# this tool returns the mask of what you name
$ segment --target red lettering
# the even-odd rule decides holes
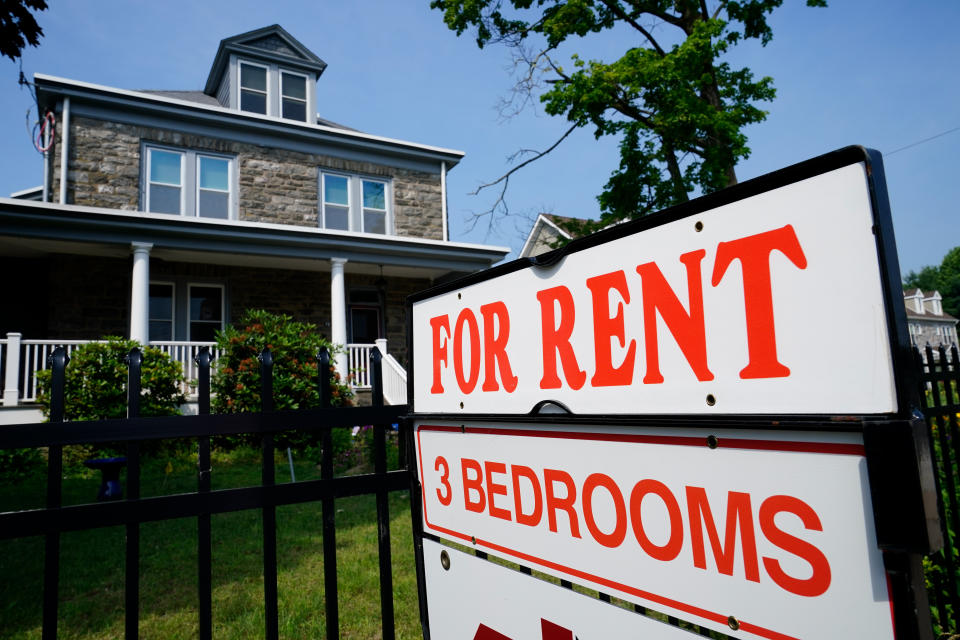
[[[448,364],[447,345],[450,339],[450,330],[449,319],[447,315],[442,315],[430,319],[430,323],[432,332],[433,354],[433,382],[430,392],[433,394],[438,394],[445,393],[441,381],[441,362],[445,366]],[[446,331],[446,340],[442,340],[440,332],[441,328]]]
[[[480,333],[476,317],[472,310],[464,308],[459,314],[456,323],[454,333],[454,370],[459,388],[465,394],[471,393],[479,380],[480,370]],[[468,377],[464,374],[463,351],[464,344],[463,335],[464,326],[468,329],[470,344],[470,372]]]
[[[762,504],[759,511],[759,520],[761,529],[764,535],[772,544],[806,561],[812,567],[812,576],[806,579],[797,579],[786,574],[776,559],[763,557],[763,565],[768,575],[777,585],[794,594],[809,597],[815,597],[827,592],[831,582],[831,570],[827,558],[817,547],[785,532],[778,528],[775,522],[775,516],[782,512],[792,513],[800,518],[803,525],[807,530],[822,531],[822,526],[819,518],[813,508],[798,498],[782,495],[768,497]]]
[[[543,503],[539,479],[531,468],[521,465],[512,465],[511,471],[515,509],[516,522],[522,524],[530,526],[537,526],[542,519]],[[520,477],[526,478],[532,485],[534,501],[533,511],[528,514],[524,513],[522,507],[522,497],[520,483]]]
[[[480,307],[484,325],[483,329],[485,376],[481,391],[497,391],[499,387],[496,378],[496,366],[499,362],[500,375],[504,388],[508,393],[514,391],[517,386],[518,378],[513,374],[506,351],[506,347],[509,336],[510,325],[508,309],[503,302],[494,302]],[[494,332],[495,320],[499,330],[496,336]]]
[[[718,570],[722,574],[733,576],[738,524],[740,532],[746,579],[759,583],[759,569],[749,493],[728,491],[725,534],[722,548],[720,542],[718,532],[704,488],[687,486],[686,492],[694,566],[703,569],[707,568],[704,548],[703,529],[705,525]]]
[[[591,386],[610,386],[629,385],[633,381],[636,341],[631,339],[627,352],[620,367],[612,367],[611,338],[616,337],[622,349],[626,344],[625,338],[623,304],[631,302],[624,270],[614,272],[586,279],[586,283],[592,292],[595,354],[596,361],[595,372],[591,379]],[[610,290],[616,290],[624,300],[618,303],[616,315],[610,317],[609,294]]]
[[[683,539],[683,528],[681,511],[678,502],[668,487],[661,482],[650,479],[645,479],[637,483],[631,492],[630,501],[631,520],[634,533],[637,540],[644,552],[652,558],[662,561],[671,561],[677,557],[682,549]],[[642,522],[642,501],[647,494],[655,494],[662,500],[667,509],[670,526],[669,540],[662,546],[655,545],[646,534]]]
[[[642,286],[645,346],[646,350],[646,374],[643,380],[644,384],[662,383],[664,380],[659,368],[659,350],[657,328],[657,311],[660,314],[699,381],[709,381],[715,379],[707,365],[701,270],[700,263],[706,252],[702,249],[681,255],[680,260],[686,267],[688,287],[689,314],[685,309],[667,282],[658,266],[653,262],[639,265],[636,269],[641,278]]]
[[[449,481],[449,467],[446,459],[442,456],[438,456],[435,461],[435,471],[441,471],[440,483],[444,486],[446,492],[442,492],[439,488],[436,491],[438,499],[442,505],[449,506],[452,499],[452,490]]]
[[[483,472],[479,463],[475,460],[462,457],[461,462],[463,492],[465,508],[469,511],[480,513],[484,511],[486,499],[483,489]],[[477,495],[477,500],[473,502],[470,498],[470,494],[471,490],[476,491]],[[468,477],[468,471],[473,471],[474,477],[472,478]]]
[[[576,512],[574,508],[574,503],[576,499],[576,487],[570,475],[564,471],[552,469],[544,469],[544,483],[546,491],[546,505],[549,529],[553,532],[558,532],[556,512],[561,509],[567,512],[569,518],[572,537],[581,538]],[[562,482],[566,488],[566,495],[562,497],[557,497],[554,492],[554,482]]]
[[[549,621],[541,618],[541,640],[574,640],[574,635],[572,631]]]
[[[790,375],[790,369],[778,361],[777,356],[771,280],[770,255],[775,250],[780,251],[798,268],[805,269],[807,265],[806,257],[791,224],[777,229],[727,242],[719,242],[712,278],[712,285],[717,287],[733,260],[740,260],[743,281],[748,353],[749,360],[747,366],[739,373],[742,379],[785,377]]]
[[[488,503],[488,509],[491,516],[510,521],[512,518],[509,510],[496,507],[494,501],[496,495],[507,495],[507,485],[495,483],[493,479],[493,474],[506,474],[506,465],[503,463],[484,461],[484,467],[487,485]]]
[[[594,473],[587,477],[584,483],[582,491],[582,503],[584,520],[588,530],[595,540],[603,546],[614,548],[620,545],[625,538],[627,525],[626,510],[623,497],[615,482],[610,476],[599,473]],[[608,534],[601,531],[595,522],[592,506],[592,498],[594,490],[600,486],[604,487],[612,497],[615,511],[616,519],[613,531]]]
[[[563,285],[539,291],[536,295],[541,307],[541,317],[543,360],[543,376],[540,382],[540,389],[556,389],[562,387],[557,372],[557,354],[559,354],[565,378],[570,388],[576,390],[582,387],[586,379],[586,372],[580,369],[570,341],[575,321],[575,310],[573,298],[568,288]],[[558,303],[560,307],[560,324],[558,327],[555,308]]]

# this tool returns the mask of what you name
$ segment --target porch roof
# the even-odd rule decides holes
[[[0,198],[0,255],[28,256],[51,252],[117,256],[128,256],[132,242],[153,243],[152,256],[175,261],[323,271],[329,270],[329,258],[345,258],[348,262],[348,271],[375,273],[381,264],[394,276],[440,278],[450,274],[464,274],[487,268],[502,259],[511,249],[505,247],[376,234],[340,231],[257,222],[201,219],[121,210]]]

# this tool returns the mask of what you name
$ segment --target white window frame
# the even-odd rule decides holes
[[[271,78],[271,70],[269,65],[259,63],[243,59],[239,59],[237,65],[237,109],[242,112],[263,115],[271,115],[271,89],[272,85]],[[244,89],[242,85],[242,65],[262,68],[265,72],[265,113],[261,114],[255,111],[247,111],[242,108],[242,93]],[[249,91],[259,92],[259,90],[253,89],[246,89]]]
[[[150,212],[150,203],[151,185],[155,184],[163,186],[173,186],[166,183],[159,182],[155,183],[151,180],[152,170],[153,150],[178,154],[181,160],[180,165],[180,202],[178,214],[157,213],[157,215],[184,215],[185,207],[185,195],[187,187],[186,182],[186,154],[183,150],[157,145],[150,144],[145,146],[145,153],[146,157],[144,183],[145,187],[144,192],[144,212]]]
[[[171,315],[169,319],[170,327],[170,340],[176,340],[176,319],[177,315],[176,294],[176,283],[171,281],[159,281],[151,280],[148,286],[158,285],[169,286],[171,293]],[[148,299],[148,334],[151,322],[167,321],[166,319],[156,318],[150,315],[149,304]],[[152,341],[150,336],[148,335],[148,340]]]
[[[181,154],[181,183],[180,216],[200,218],[198,209],[199,193],[199,163],[201,157],[205,157],[226,160],[228,164],[228,211],[227,220],[237,219],[238,199],[238,177],[236,156],[203,150],[181,148],[150,142],[142,142],[141,158],[145,157],[141,199],[143,212],[150,213],[150,197],[152,150],[156,150]],[[211,220],[222,220],[222,218],[203,218]],[[154,215],[178,215],[157,213]],[[188,198],[187,193],[193,194]]]
[[[348,231],[355,232],[370,233],[377,236],[387,236],[394,235],[393,200],[393,182],[391,178],[361,174],[354,174],[333,170],[328,170],[320,168],[318,183],[319,193],[319,202],[318,225],[322,230],[341,231],[337,229],[328,229],[326,225],[325,180],[327,175],[348,178]],[[368,232],[364,230],[363,211],[363,181],[375,182],[383,184],[385,188],[385,216],[384,233]]]
[[[225,325],[226,318],[225,313],[226,302],[225,297],[225,285],[216,283],[191,282],[187,284],[186,311],[185,317],[186,325],[186,333],[188,341],[194,341],[192,333],[192,320],[190,316],[191,309],[192,293],[192,288],[215,288],[220,289],[220,325],[219,329],[222,331]]]
[[[281,118],[293,120],[299,122],[310,122],[309,96],[310,94],[310,79],[308,75],[298,72],[280,68],[278,73],[279,77],[279,98],[278,103],[279,115]],[[289,118],[283,113],[283,102],[285,97],[284,88],[284,74],[299,76],[304,79],[304,98],[302,101],[304,105],[304,120]],[[293,100],[300,102],[300,98],[289,98]]]

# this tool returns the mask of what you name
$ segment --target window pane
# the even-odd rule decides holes
[[[241,90],[241,110],[255,113],[266,114],[266,95],[261,93],[256,93],[244,90]]]
[[[306,100],[306,78],[294,74],[282,73],[282,87],[283,95],[287,97],[296,98],[302,100]]]
[[[229,194],[224,192],[200,190],[198,196],[198,210],[197,215],[203,217],[225,219],[229,218]]]
[[[149,211],[155,213],[180,214],[180,187],[172,187],[161,185],[152,184],[149,188]]]
[[[150,181],[180,186],[181,182],[181,154],[173,152],[155,149],[150,149]]]
[[[351,311],[351,338],[352,342],[366,344],[370,344],[379,338],[379,311],[375,309],[359,308],[353,308]]]
[[[151,320],[149,323],[149,341],[168,341],[173,340],[172,331],[172,322],[168,320],[166,321],[161,321]]]
[[[164,284],[151,284],[149,287],[149,318],[153,320],[168,320],[172,319],[173,311],[173,286]]]
[[[369,210],[365,209],[363,213],[364,231],[370,233],[386,234],[385,221],[385,213],[381,211]]]
[[[363,181],[363,207],[368,208],[385,209],[385,184],[379,182]]]
[[[229,191],[229,161],[225,159],[200,156],[199,161],[199,169],[200,173],[199,186],[203,189],[215,189],[223,191]]]
[[[251,65],[241,64],[241,87],[266,92],[266,69]]]
[[[190,317],[191,321],[199,320],[204,321],[213,321],[218,322],[222,320],[221,314],[222,290],[218,287],[190,287]]]
[[[212,342],[216,340],[216,332],[221,329],[220,323],[199,322],[190,322],[190,339],[193,341],[207,341]]]
[[[345,230],[349,230],[349,224],[348,215],[349,209],[344,207],[325,205],[325,228],[330,229]]]
[[[306,121],[306,104],[305,102],[284,98],[282,102],[283,104],[283,118],[301,121]]]
[[[330,175],[324,175],[324,201],[327,203],[348,206],[348,180],[346,177]]]

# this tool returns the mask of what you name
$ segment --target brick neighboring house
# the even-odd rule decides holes
[[[913,288],[903,292],[907,316],[908,331],[912,346],[918,347],[922,353],[927,344],[936,349],[942,345],[947,348],[957,343],[957,333],[956,329],[957,319],[944,311],[942,305],[942,297],[938,291],[929,291],[925,293],[921,289]]]
[[[189,377],[192,354],[247,308],[264,308],[317,324],[333,342],[349,345],[350,359],[340,358],[339,369],[358,372],[362,388],[370,349],[379,344],[393,373],[393,401],[405,400],[400,385],[407,360],[405,297],[436,282],[488,267],[508,254],[507,248],[448,241],[445,178],[465,154],[459,151],[363,133],[317,116],[317,85],[327,64],[277,25],[222,39],[203,91],[126,90],[38,74],[34,78],[40,111],[53,113],[57,130],[45,162],[44,187],[0,198],[0,270],[6,274],[7,303],[0,308],[0,358],[6,408],[35,399],[33,371],[41,366],[53,344],[75,344],[113,334],[161,345],[184,363]]]

